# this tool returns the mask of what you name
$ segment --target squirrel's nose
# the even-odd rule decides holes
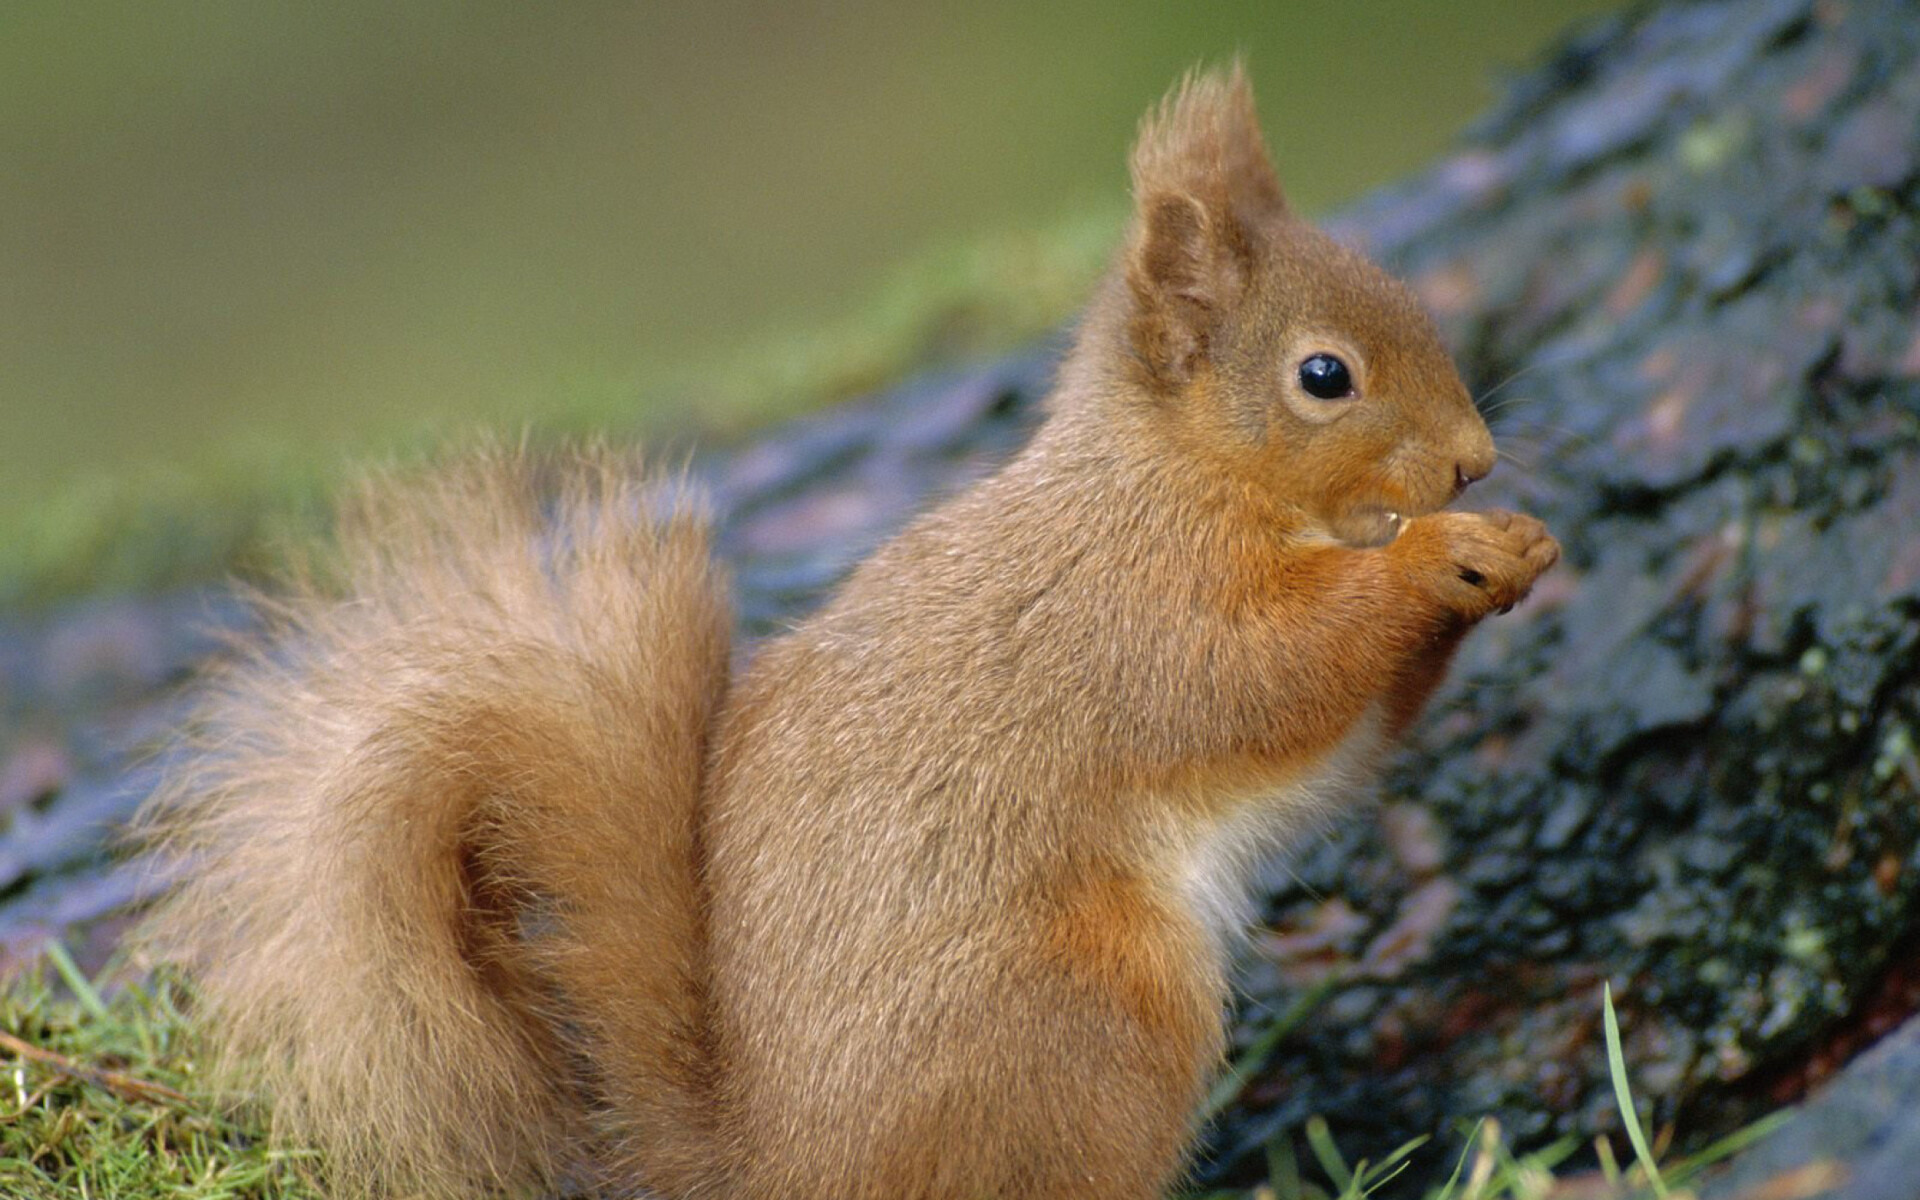
[[[1493,469],[1497,461],[1497,450],[1490,434],[1482,426],[1475,432],[1478,436],[1468,436],[1456,451],[1455,480],[1456,495],[1474,482],[1487,476]]]

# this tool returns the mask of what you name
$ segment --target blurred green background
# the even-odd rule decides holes
[[[749,0],[638,4],[336,0],[331,3],[21,3],[0,6],[0,506],[32,505],[83,477],[191,470],[237,445],[321,450],[482,423],[664,415],[680,426],[734,422],[804,398],[802,384],[725,388],[744,364],[833,352],[968,287],[988,293],[1015,332],[1066,314],[1118,228],[1125,191],[1124,150],[1140,114],[1188,64],[1246,52],[1281,172],[1300,206],[1320,211],[1429,160],[1491,98],[1502,68],[1521,64],[1573,18],[1613,7],[1604,0],[1295,3],[1104,3],[826,4]]]

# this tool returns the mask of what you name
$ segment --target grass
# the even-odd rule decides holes
[[[1083,302],[1120,233],[1122,212],[1094,211],[1051,228],[987,237],[937,250],[903,268],[863,306],[830,323],[743,336],[740,347],[722,358],[665,368],[652,377],[559,385],[511,420],[540,438],[595,433],[726,439],[758,425],[882,387],[916,370],[1007,350],[1057,329]],[[208,449],[192,464],[85,475],[49,493],[0,503],[0,608],[44,606],[81,593],[146,591],[250,568],[283,537],[311,533],[351,459],[418,454],[449,432],[397,418],[349,446],[317,448],[270,435],[212,434]]]
[[[1427,1200],[1612,1200],[1691,1200],[1690,1187],[1706,1169],[1766,1136],[1792,1116],[1791,1109],[1777,1112],[1692,1154],[1661,1164],[1641,1125],[1632,1098],[1610,985],[1602,993],[1602,1017],[1609,1076],[1635,1161],[1623,1171],[1606,1137],[1594,1140],[1592,1166],[1569,1173],[1580,1146],[1569,1137],[1521,1154],[1507,1146],[1497,1121],[1487,1118],[1455,1125],[1460,1148],[1452,1157],[1450,1170],[1417,1193]],[[1298,1160],[1292,1131],[1282,1131],[1268,1146],[1268,1180],[1247,1191],[1218,1191],[1192,1200],[1364,1200],[1418,1165],[1429,1167],[1431,1138],[1415,1138],[1376,1160],[1349,1160],[1324,1120],[1314,1116],[1299,1131],[1313,1159],[1306,1168]],[[1259,1068],[1248,1056],[1264,1058],[1305,1015],[1296,1005],[1256,1044],[1231,1065],[1225,1079],[1243,1081]],[[1222,1103],[1216,1088],[1209,1115]]]
[[[56,942],[41,966],[0,986],[0,1195],[35,1200],[76,1197],[305,1200],[323,1195],[324,1166],[312,1152],[274,1147],[256,1118],[223,1110],[204,1096],[189,1019],[190,989],[167,973],[104,990],[79,971]],[[1300,1130],[1311,1158],[1299,1161],[1292,1135],[1277,1137],[1269,1148],[1268,1179],[1251,1189],[1214,1192],[1192,1200],[1364,1200],[1389,1182],[1429,1177],[1425,1200],[1548,1200],[1577,1193],[1581,1200],[1681,1200],[1705,1168],[1766,1135],[1791,1114],[1782,1112],[1692,1155],[1659,1163],[1634,1114],[1610,991],[1602,997],[1608,1064],[1636,1160],[1622,1170],[1604,1138],[1595,1143],[1590,1166],[1571,1172],[1579,1145],[1569,1138],[1522,1154],[1509,1146],[1491,1118],[1458,1125],[1451,1151],[1421,1137],[1374,1159],[1349,1159],[1324,1120],[1312,1119]],[[1244,1055],[1234,1067],[1242,1081],[1259,1067]]]
[[[56,945],[48,953],[47,969],[26,972],[0,988],[0,1195],[30,1200],[110,1198],[116,1200],[306,1200],[323,1196],[315,1155],[272,1147],[258,1123],[227,1113],[204,1096],[187,1014],[187,988],[167,975],[121,985],[104,996]]]

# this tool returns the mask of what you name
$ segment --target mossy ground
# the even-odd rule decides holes
[[[25,1200],[80,1197],[125,1200],[264,1198],[299,1200],[321,1196],[320,1163],[311,1153],[272,1147],[260,1123],[227,1112],[209,1098],[198,1075],[194,1043],[183,1008],[188,993],[166,975],[120,986],[105,1000],[82,980],[82,991],[56,990],[53,971],[23,973],[0,991],[0,1194]]]
[[[325,1195],[325,1164],[315,1152],[275,1145],[257,1114],[224,1108],[209,1098],[190,1024],[191,988],[166,973],[101,988],[80,974],[56,943],[45,963],[0,985],[0,1194],[30,1200],[81,1197],[151,1200],[307,1200]],[[1638,1164],[1623,1169],[1605,1142],[1589,1149],[1567,1140],[1524,1155],[1513,1152],[1492,1122],[1461,1120],[1448,1142],[1421,1140],[1365,1158],[1353,1158],[1317,1119],[1270,1147],[1267,1179],[1244,1188],[1211,1192],[1195,1200],[1359,1200],[1393,1180],[1398,1192],[1438,1200],[1636,1200],[1650,1196],[1680,1196],[1702,1169],[1773,1128],[1771,1119],[1688,1159],[1648,1171]],[[1610,1065],[1619,1087],[1627,1087],[1616,1045]],[[1638,1149],[1649,1163],[1664,1139]],[[1431,1182],[1410,1193],[1405,1185],[1423,1179]]]

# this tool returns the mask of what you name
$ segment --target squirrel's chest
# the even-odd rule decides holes
[[[1173,869],[1178,896],[1195,920],[1206,930],[1222,955],[1229,953],[1257,917],[1257,888],[1260,869],[1302,836],[1349,809],[1371,783],[1386,740],[1383,715],[1370,708],[1339,743],[1269,787],[1229,798],[1213,817],[1181,839]]]

